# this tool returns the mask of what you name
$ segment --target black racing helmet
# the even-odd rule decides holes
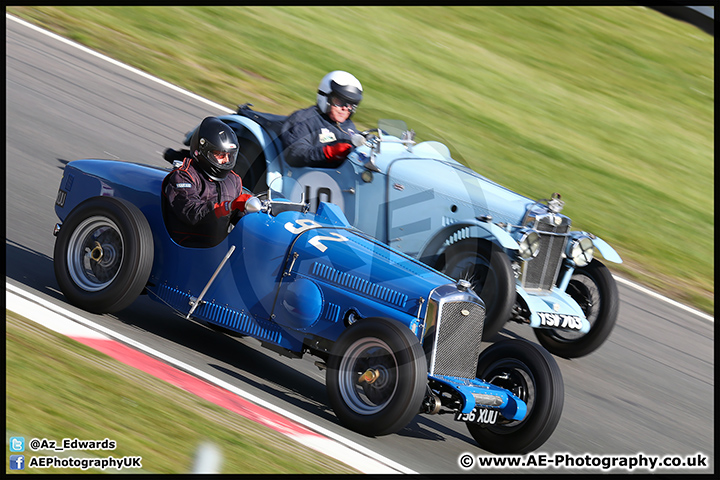
[[[200,169],[212,179],[218,181],[224,179],[235,166],[238,150],[238,142],[235,132],[226,124],[216,117],[207,117],[201,123],[194,133],[190,141],[190,149],[193,156],[196,160]],[[227,153],[227,162],[222,161]]]

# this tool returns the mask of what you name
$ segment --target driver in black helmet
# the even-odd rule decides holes
[[[359,81],[350,73],[337,70],[325,75],[319,85],[316,105],[297,111],[290,115],[283,125],[280,137],[284,147],[284,157],[289,165],[297,167],[305,166],[335,168],[343,162],[352,149],[351,138],[357,130],[351,118],[362,98],[363,90]]]
[[[216,117],[206,117],[196,130],[190,142],[190,156],[184,159],[182,165],[170,172],[163,182],[163,193],[166,209],[166,222],[172,238],[179,244],[185,246],[214,246],[224,239],[229,230],[232,211],[244,212],[246,200],[252,195],[242,193],[242,180],[233,170],[238,154],[238,141],[236,135],[232,129]]]

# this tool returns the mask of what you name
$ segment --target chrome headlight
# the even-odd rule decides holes
[[[584,236],[575,239],[570,242],[568,248],[568,257],[574,262],[577,267],[584,267],[592,261],[593,257],[593,250],[594,248],[592,240],[588,237]]]
[[[534,231],[529,231],[524,233],[522,237],[519,241],[519,256],[524,260],[528,260],[537,256],[540,249],[540,237],[538,233]]]

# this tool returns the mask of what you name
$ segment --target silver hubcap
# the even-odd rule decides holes
[[[100,291],[112,283],[117,276],[123,261],[124,253],[124,243],[119,229],[116,224],[106,217],[96,216],[86,219],[80,223],[71,236],[67,253],[67,262],[69,273],[74,283],[83,290],[90,292]]]
[[[398,386],[397,369],[397,360],[392,351],[386,343],[376,338],[363,338],[352,344],[347,350],[339,366],[339,383],[340,393],[346,405],[355,412],[362,415],[371,415],[382,411],[394,396]]]

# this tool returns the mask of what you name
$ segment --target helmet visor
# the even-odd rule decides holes
[[[341,108],[346,108],[352,112],[354,112],[357,107],[357,103],[348,101],[334,95],[329,98],[329,104],[334,107]]]
[[[330,96],[333,97],[339,98],[350,103],[359,104],[362,99],[362,90],[354,85],[342,85],[333,80],[330,84]]]
[[[237,154],[237,150],[233,150],[231,151],[212,151],[211,153],[218,164],[224,164],[229,163],[235,158]]]

